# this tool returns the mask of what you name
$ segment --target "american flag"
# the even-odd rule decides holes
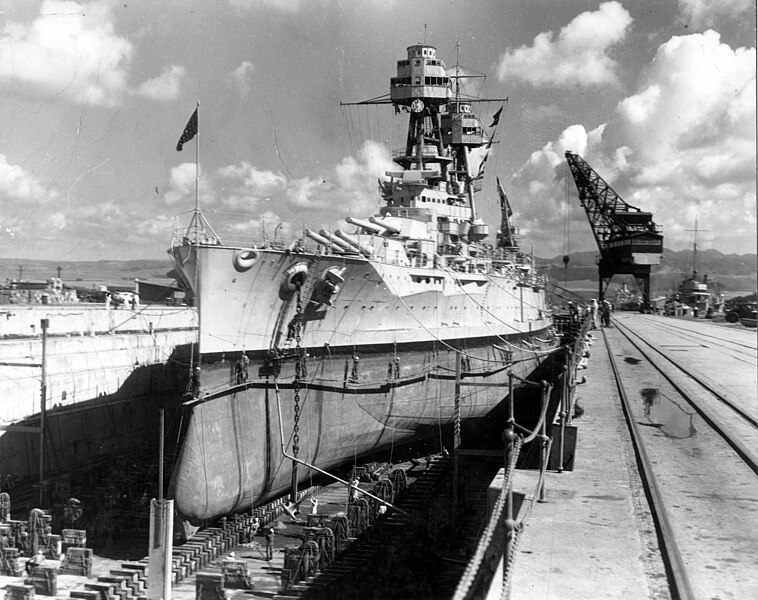
[[[494,127],[498,125],[500,116],[503,109],[502,105],[501,107],[493,116],[493,121],[489,128]]]
[[[189,120],[180,138],[176,147],[176,151],[182,151],[184,144],[193,139],[197,135],[198,129],[198,109],[196,108]]]

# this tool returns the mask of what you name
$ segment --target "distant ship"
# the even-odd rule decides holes
[[[509,371],[527,377],[559,344],[546,300],[546,280],[535,273],[530,256],[519,248],[508,199],[498,181],[502,221],[495,245],[486,243],[491,228],[478,217],[475,200],[492,140],[473,108],[478,99],[461,95],[457,68],[448,72],[432,46],[416,43],[399,62],[385,103],[409,117],[407,143],[392,154],[397,167],[379,182],[383,208],[376,214],[362,218],[347,217],[351,231],[307,230],[290,244],[225,245],[197,209],[186,235],[168,250],[185,286],[194,293],[199,314],[199,352],[186,407],[184,435],[169,491],[180,517],[193,524],[243,510],[282,495],[309,476],[309,465],[329,470],[409,440],[433,436],[454,423],[456,364],[465,382],[490,385],[461,388],[460,419],[486,418],[504,398]],[[293,455],[306,467],[293,468]]]
[[[704,280],[699,280],[697,272],[693,270],[692,275],[686,278],[680,284],[678,288],[678,296],[681,303],[690,307],[693,311],[697,311],[696,316],[705,317],[710,307],[710,293],[707,283],[707,275]]]
[[[693,244],[693,266],[692,275],[687,277],[680,283],[677,294],[679,302],[691,308],[694,316],[702,317],[706,316],[710,307],[711,293],[708,287],[707,279],[707,275],[700,279],[697,270],[697,253],[698,249],[697,238],[697,231],[699,231],[696,219],[695,230],[695,238]]]

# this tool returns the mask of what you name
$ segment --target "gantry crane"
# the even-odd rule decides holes
[[[632,274],[642,292],[644,309],[650,307],[650,278],[651,266],[659,264],[663,250],[663,238],[652,218],[652,213],[643,211],[627,203],[577,154],[566,151],[565,156],[578,190],[580,202],[587,215],[600,252],[599,269],[599,297],[601,301],[614,274]]]

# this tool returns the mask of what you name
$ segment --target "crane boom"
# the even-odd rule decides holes
[[[663,249],[663,238],[652,218],[652,214],[626,203],[580,155],[566,150],[565,155],[579,194],[580,203],[586,213],[601,256],[599,263],[599,293],[601,300],[613,274],[633,274],[642,291],[644,305],[649,306],[650,287],[649,282],[651,266],[659,264]]]

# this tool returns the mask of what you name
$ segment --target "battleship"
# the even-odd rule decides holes
[[[372,216],[347,217],[345,230],[307,229],[289,243],[225,244],[196,205],[186,234],[175,238],[169,252],[182,285],[192,294],[198,313],[198,341],[184,405],[182,440],[168,491],[180,518],[192,525],[249,509],[290,492],[317,470],[332,470],[409,441],[433,437],[457,421],[485,420],[502,403],[510,373],[529,376],[559,344],[546,296],[547,279],[536,273],[532,257],[521,249],[509,202],[500,181],[489,201],[500,203],[502,220],[493,244],[487,242],[492,232],[477,211],[485,164],[502,106],[488,129],[473,108],[482,100],[462,93],[458,68],[447,69],[432,45],[410,45],[390,83],[390,94],[381,101],[409,119],[406,144],[392,154],[397,168],[378,181],[382,207]],[[179,144],[194,136],[191,120]],[[461,390],[456,411],[456,386]]]

